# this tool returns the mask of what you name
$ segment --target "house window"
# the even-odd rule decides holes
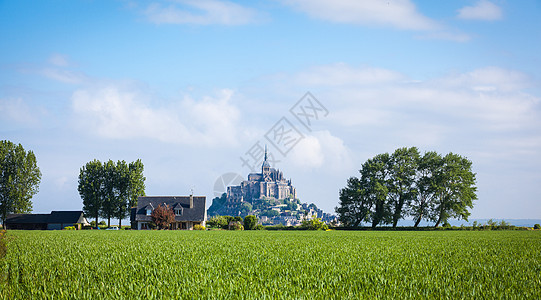
[[[175,209],[175,215],[180,216],[182,215],[182,209]]]
[[[151,209],[147,209],[146,212],[147,215],[151,215],[152,211]]]

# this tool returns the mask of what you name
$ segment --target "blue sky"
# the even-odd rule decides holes
[[[39,193],[33,199],[35,212],[82,208],[76,185],[79,168],[92,159],[132,161],[141,157],[144,163],[148,195],[187,195],[193,187],[196,194],[211,198],[220,191],[214,185],[223,173],[237,173],[245,177],[251,170],[241,162],[256,145],[268,145],[284,175],[293,181],[300,199],[334,213],[339,191],[350,176],[356,176],[361,163],[374,155],[406,146],[416,146],[422,151],[454,152],[469,157],[477,174],[479,199],[472,211],[472,218],[540,218],[541,209],[541,157],[541,88],[541,1],[490,1],[328,0],[240,1],[87,1],[0,1],[0,138],[10,140],[34,151],[43,175]],[[306,128],[289,110],[309,91],[329,113],[320,115]],[[267,138],[284,117],[301,135],[284,156]]]

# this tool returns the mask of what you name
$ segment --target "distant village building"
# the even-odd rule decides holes
[[[261,173],[250,173],[248,176],[248,180],[244,181],[243,180],[239,186],[229,186],[227,189],[227,201],[226,205],[231,206],[239,205],[238,203],[246,202],[253,203],[255,199],[259,199],[264,197],[277,199],[296,198],[296,191],[290,180],[285,179],[282,172],[271,167],[267,159],[267,152],[265,148],[265,154],[264,161],[261,168]]]
[[[138,197],[137,207],[132,209],[130,221],[131,220],[131,228],[140,230],[145,229],[150,229],[150,224],[152,221],[151,215],[153,210],[160,205],[167,205],[172,208],[175,214],[175,221],[171,225],[171,229],[192,230],[194,225],[200,225],[205,226],[206,218],[206,196],[194,196],[160,196]]]
[[[60,230],[66,228],[64,227],[72,226],[79,230],[82,229],[82,226],[90,225],[84,216],[83,211],[53,211],[49,214],[8,214],[4,225],[6,229],[33,230]]]

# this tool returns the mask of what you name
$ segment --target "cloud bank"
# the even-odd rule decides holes
[[[168,5],[164,5],[159,3],[153,3],[148,6],[144,13],[150,22],[158,24],[185,24],[208,25],[214,24],[227,25],[242,25],[256,22],[257,18],[257,14],[255,10],[251,9],[229,1],[203,0],[180,0],[172,2]]]
[[[240,114],[239,110],[231,104],[232,91],[226,89],[219,91],[215,97],[208,96],[196,101],[188,96],[181,100],[163,105],[159,105],[154,97],[146,91],[137,88],[132,85],[110,84],[105,86],[89,87],[77,90],[72,94],[72,106],[77,126],[84,129],[90,133],[106,139],[135,139],[140,138],[154,140],[174,144],[187,144],[194,145],[201,144],[209,146],[222,145],[235,145],[237,141],[237,124]]]
[[[500,20],[503,15],[501,8],[493,3],[489,1],[485,0],[480,0],[475,5],[471,6],[466,6],[462,8],[458,11],[458,18],[462,19],[471,20],[482,20],[489,21]]]

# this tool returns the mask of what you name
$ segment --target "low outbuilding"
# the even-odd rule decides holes
[[[72,226],[79,230],[86,225],[90,225],[84,216],[83,211],[53,211],[49,214],[9,214],[7,217],[4,225],[6,229],[36,230],[60,230],[66,228],[64,227]]]

